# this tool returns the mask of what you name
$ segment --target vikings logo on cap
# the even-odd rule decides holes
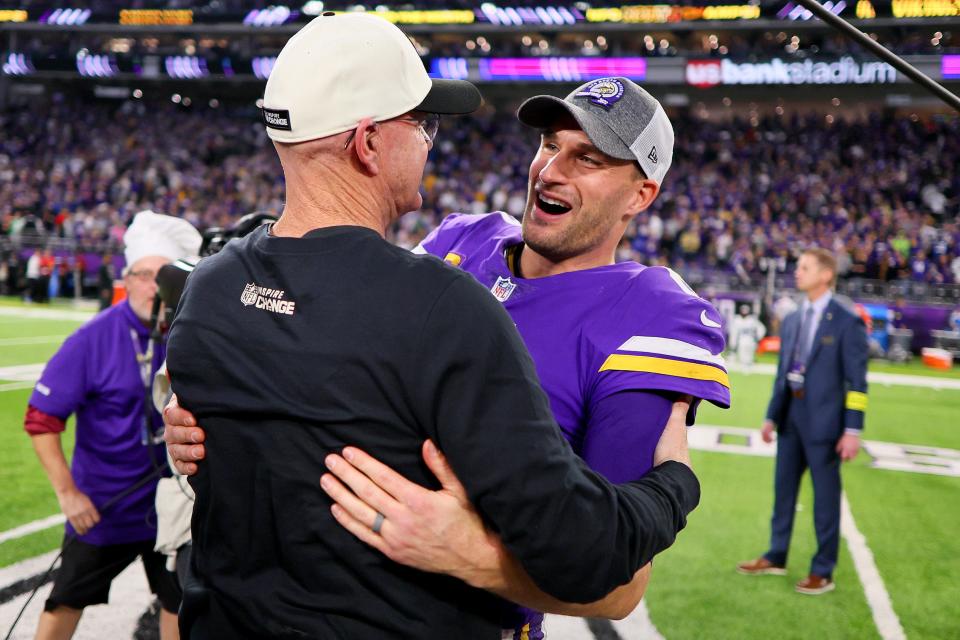
[[[603,78],[593,82],[588,85],[581,91],[575,94],[575,97],[583,97],[588,98],[591,103],[602,107],[608,111],[618,101],[622,98],[624,91],[623,84],[618,80],[614,78]]]

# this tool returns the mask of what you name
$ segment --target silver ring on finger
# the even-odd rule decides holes
[[[380,534],[383,524],[385,520],[385,516],[381,513],[377,512],[375,519],[371,528],[374,534]]]

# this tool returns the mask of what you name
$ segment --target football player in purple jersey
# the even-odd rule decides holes
[[[678,399],[692,398],[686,422],[692,423],[698,402],[705,399],[724,408],[730,405],[729,382],[723,357],[724,336],[719,313],[669,269],[615,261],[615,250],[631,221],[655,200],[672,159],[674,131],[659,102],[627,78],[605,78],[582,85],[564,99],[537,95],[520,106],[518,119],[542,132],[541,144],[530,166],[528,197],[522,224],[507,214],[449,215],[414,251],[433,255],[475,276],[508,310],[533,358],[558,424],[574,450],[593,468],[615,482],[635,481],[659,462],[655,449]],[[525,604],[541,611],[587,616],[624,617],[637,605],[647,584],[647,568],[598,603],[576,605],[556,601],[539,590],[493,532],[486,529],[439,450],[430,442],[424,445],[424,459],[440,480],[439,492],[417,486],[357,449],[347,448],[334,474],[324,476],[323,487],[336,502],[334,514],[342,525],[395,561],[423,570],[450,574],[478,587],[503,594],[505,584],[521,585]],[[505,637],[541,639],[543,615],[534,609],[520,609],[505,615]],[[189,466],[202,456],[202,446],[171,447],[175,459]],[[184,445],[201,441],[193,430],[169,428],[168,442]],[[184,425],[187,412],[168,411],[168,428]]]

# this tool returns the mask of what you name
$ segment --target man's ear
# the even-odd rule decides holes
[[[636,180],[627,210],[631,213],[625,214],[625,219],[629,220],[648,208],[656,198],[659,192],[659,186],[655,181],[644,178]]]
[[[383,141],[379,125],[370,118],[364,118],[357,126],[352,142],[352,147],[361,166],[372,176],[378,175],[381,169],[381,156]]]

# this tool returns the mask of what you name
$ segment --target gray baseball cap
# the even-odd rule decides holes
[[[636,161],[648,178],[660,185],[672,162],[674,139],[673,128],[660,103],[645,90],[625,77],[607,77],[585,83],[562,99],[546,95],[535,96],[525,101],[520,107],[517,114],[519,120],[529,126],[542,129],[550,127],[565,112],[574,118],[591,141],[600,151],[615,158]]]

